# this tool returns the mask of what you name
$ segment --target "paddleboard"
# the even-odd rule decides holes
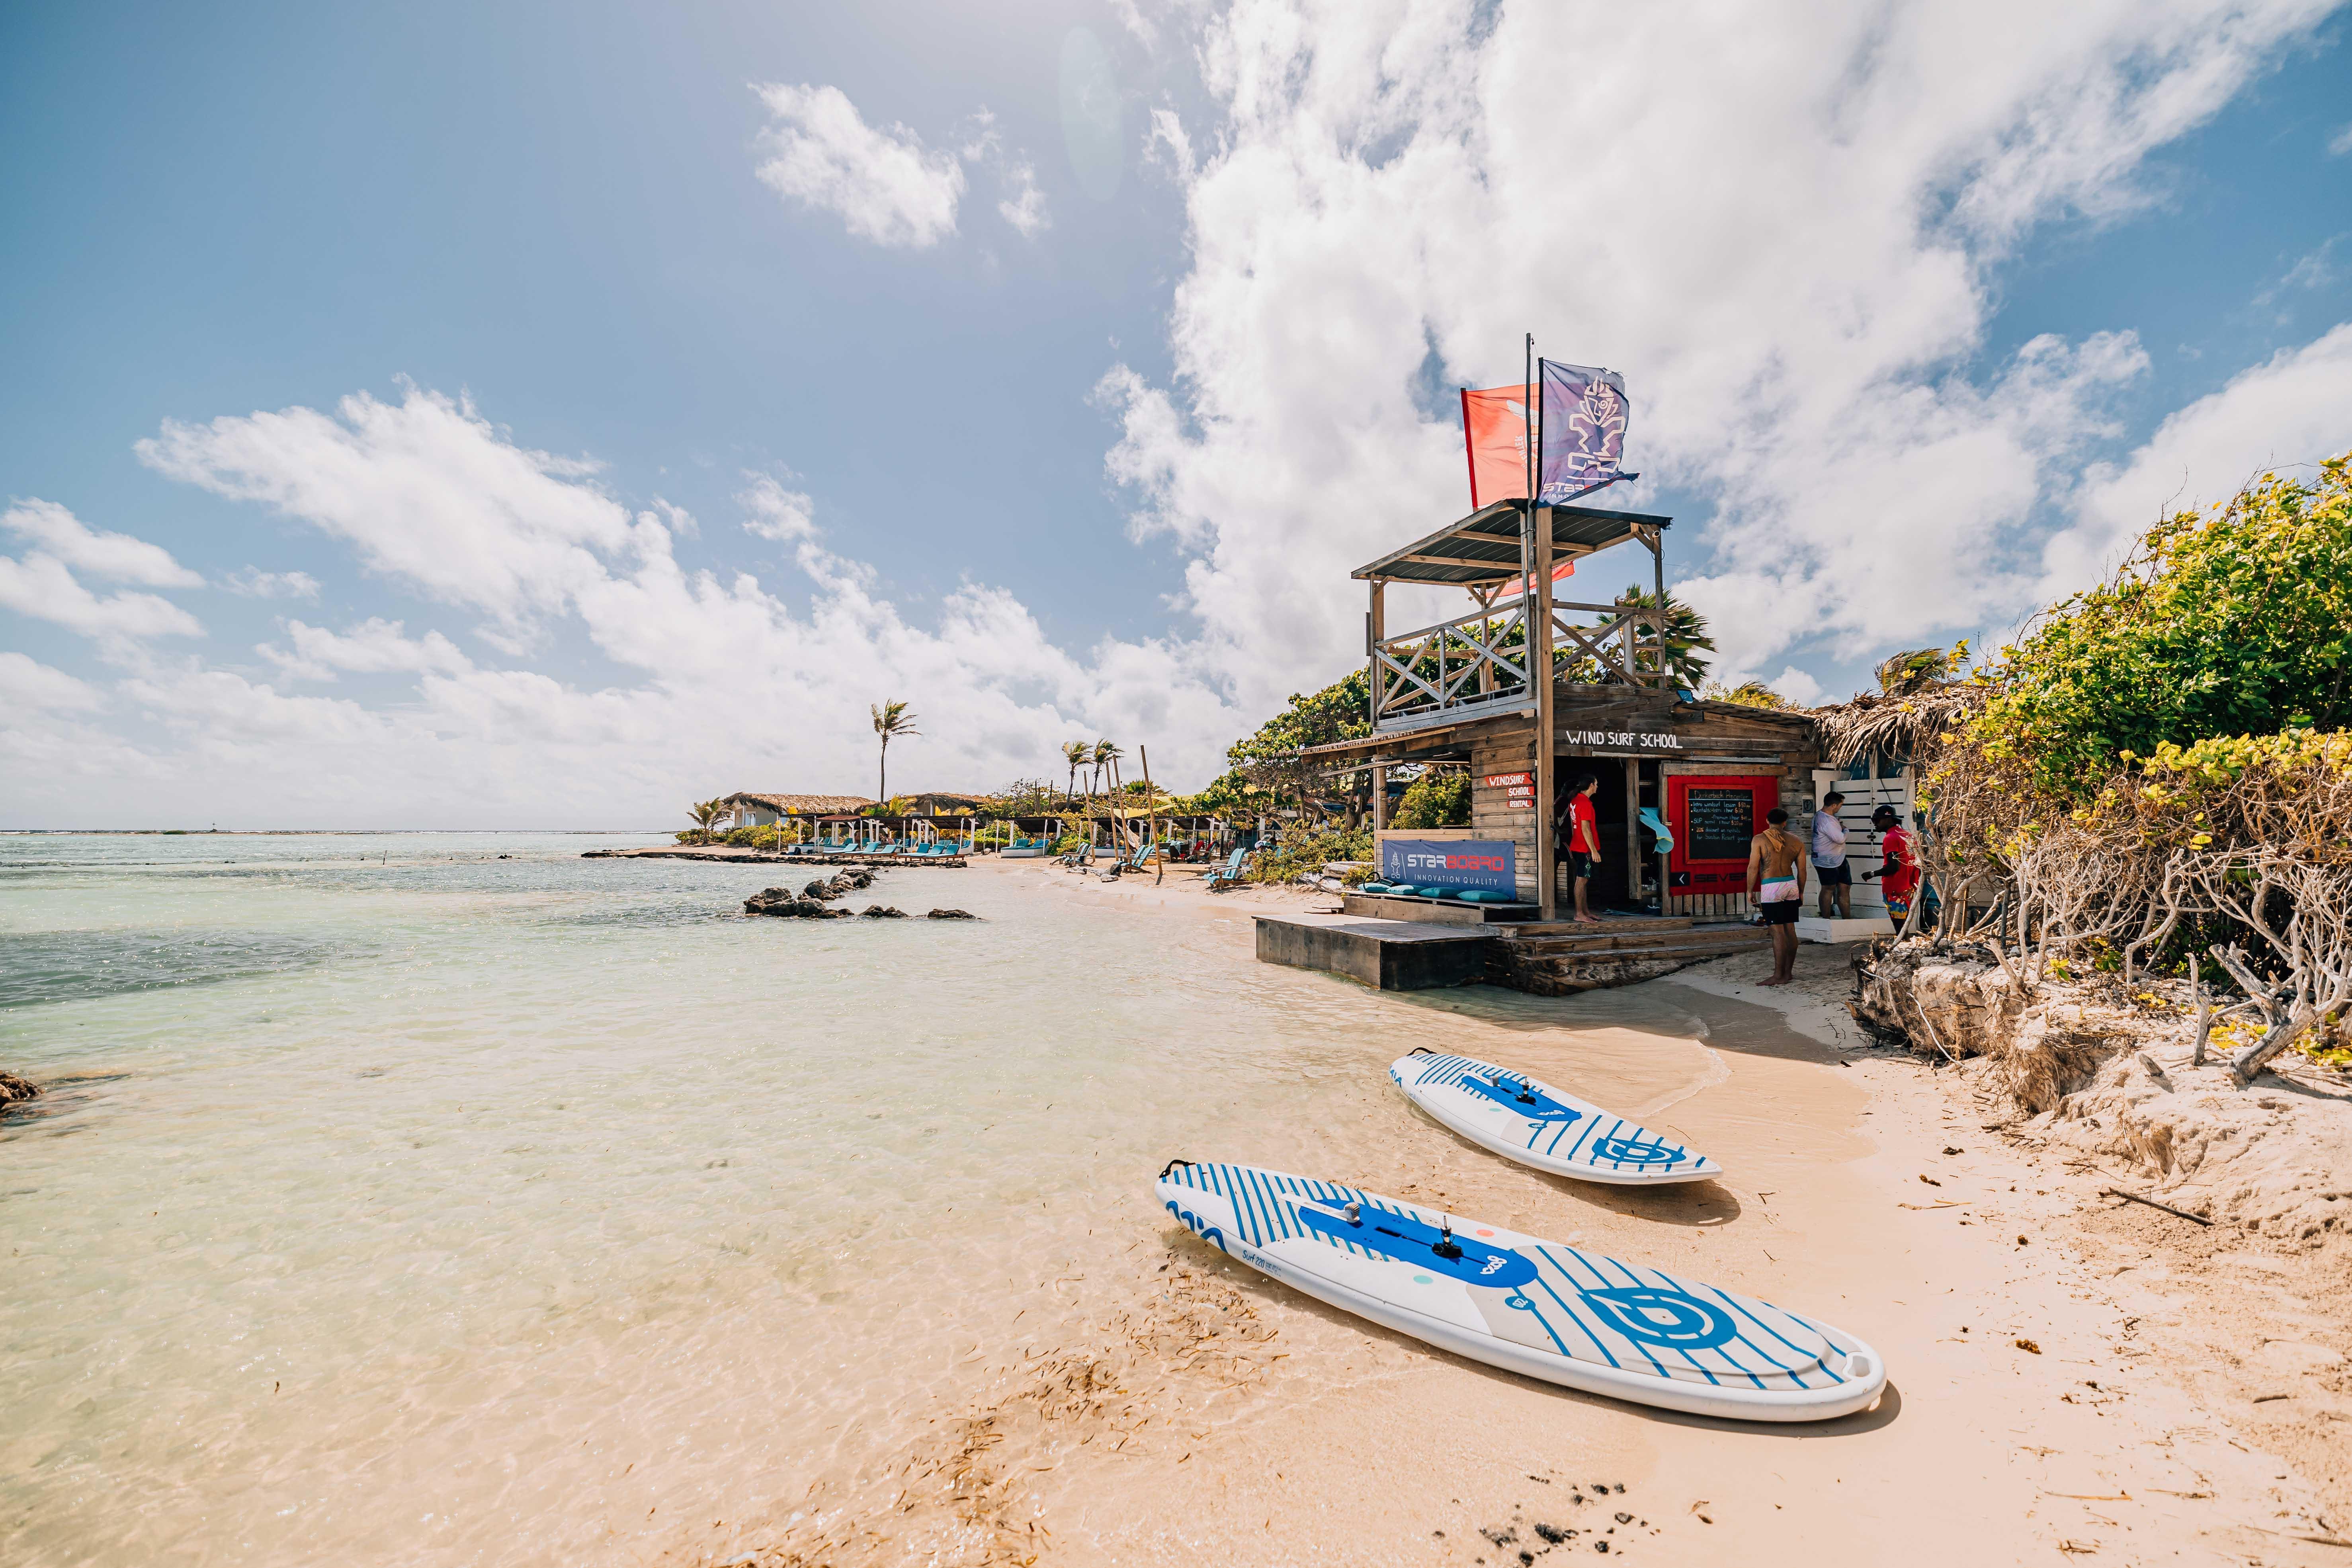
[[[1452,1131],[1508,1158],[1544,1171],[1580,1180],[1619,1184],[1664,1184],[1700,1180],[1719,1174],[1722,1167],[1707,1157],[1520,1072],[1479,1060],[1423,1049],[1392,1062],[1390,1076],[1418,1106]]]
[[[1472,1360],[1567,1387],[1664,1408],[1725,1418],[1782,1422],[1827,1419],[1869,1407],[1885,1383],[1885,1364],[1867,1343],[1847,1332],[1716,1287],[1351,1187],[1255,1167],[1173,1160],[1157,1180],[1158,1198],[1184,1226],[1231,1256],[1314,1298]]]

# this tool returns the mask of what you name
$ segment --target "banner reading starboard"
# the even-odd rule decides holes
[[[1516,893],[1515,845],[1507,840],[1430,841],[1391,838],[1381,841],[1380,873],[1389,882],[1460,889],[1481,889],[1510,895]]]

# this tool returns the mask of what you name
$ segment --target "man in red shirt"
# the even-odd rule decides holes
[[[1599,785],[1596,775],[1587,773],[1577,775],[1570,783],[1570,794],[1563,858],[1568,862],[1574,901],[1574,921],[1584,922],[1598,922],[1589,907],[1589,886],[1601,854],[1593,797]]]
[[[1873,815],[1873,826],[1880,834],[1884,864],[1879,870],[1864,874],[1864,879],[1883,879],[1883,889],[1890,919],[1899,930],[1906,920],[1920,880],[1919,854],[1912,835],[1903,826],[1901,816],[1890,805],[1880,805]]]

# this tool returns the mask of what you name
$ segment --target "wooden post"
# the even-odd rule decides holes
[[[1625,828],[1627,897],[1629,904],[1638,909],[1641,902],[1641,857],[1639,851],[1639,758],[1629,757],[1624,760],[1626,819]]]
[[[1663,531],[1654,527],[1645,530],[1648,544],[1654,555],[1654,574],[1655,607],[1658,618],[1654,626],[1658,688],[1663,690],[1675,689],[1675,679],[1668,668],[1663,560]]]
[[[1155,886],[1164,879],[1165,847],[1159,838],[1156,795],[1151,785],[1148,759],[1148,747],[1139,742],[1139,758],[1147,787],[1148,831],[1155,868]]]
[[[1388,812],[1386,793],[1387,767],[1376,762],[1370,768],[1372,797],[1372,825],[1375,831],[1384,830],[1388,826]]]
[[[1381,715],[1383,678],[1381,669],[1375,655],[1385,639],[1384,616],[1384,580],[1374,578],[1370,582],[1367,622],[1368,719],[1376,731]]]
[[[1535,843],[1538,864],[1539,919],[1549,922],[1558,918],[1558,879],[1554,865],[1553,824],[1556,775],[1554,724],[1555,696],[1552,662],[1551,511],[1529,502],[1528,514],[1532,538],[1534,612],[1528,630],[1529,679],[1535,689],[1535,756],[1536,805]]]

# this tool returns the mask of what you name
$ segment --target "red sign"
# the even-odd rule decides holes
[[[1534,781],[1532,774],[1526,773],[1486,775],[1482,782],[1486,788],[1522,788],[1532,789]]]

